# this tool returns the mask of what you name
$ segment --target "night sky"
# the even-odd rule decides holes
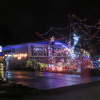
[[[65,27],[69,25],[68,14],[73,15],[71,14],[75,14],[78,18],[82,19],[87,18],[86,24],[87,24],[91,25],[96,23],[100,18],[100,6],[99,2],[95,1],[85,0],[81,1],[81,0],[43,0],[4,0],[0,1],[0,38],[1,36],[0,42],[2,46],[14,44],[22,43],[26,42],[37,41],[41,39],[36,34],[37,31],[39,34],[43,34],[47,32],[51,27]]]

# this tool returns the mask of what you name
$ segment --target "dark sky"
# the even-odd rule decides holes
[[[3,37],[1,43],[1,45],[5,44],[6,45],[16,43],[16,39],[17,37],[19,43],[22,42],[26,42],[35,41],[41,39],[35,34],[37,30],[38,33],[44,33],[50,29],[50,27],[66,27],[68,24],[68,14],[74,14],[81,19],[87,18],[87,23],[90,24],[96,23],[100,18],[100,7],[99,3],[100,2],[87,0],[88,1],[82,0],[44,0],[46,1],[42,0],[4,0],[0,1],[0,37]],[[7,40],[8,42],[10,38],[10,42],[8,44]],[[5,40],[6,42],[4,43],[3,41]],[[8,35],[9,33],[9,37]]]

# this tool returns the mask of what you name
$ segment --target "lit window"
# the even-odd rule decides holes
[[[43,56],[43,47],[34,47],[34,56]]]

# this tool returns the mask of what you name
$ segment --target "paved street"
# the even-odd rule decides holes
[[[14,82],[18,84],[21,84],[26,85],[30,87],[34,87],[39,89],[43,89],[43,90],[55,88],[67,86],[78,84],[82,83],[86,83],[88,82],[100,80],[100,77],[91,77],[93,76],[89,77],[90,76],[84,77],[79,76],[81,75],[66,74],[55,73],[41,72],[24,71],[8,71],[8,80]]]

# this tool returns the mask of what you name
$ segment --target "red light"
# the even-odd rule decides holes
[[[18,54],[15,54],[14,57],[18,57]]]
[[[100,62],[100,57],[99,60]]]
[[[23,54],[23,57],[25,57],[25,54]]]

